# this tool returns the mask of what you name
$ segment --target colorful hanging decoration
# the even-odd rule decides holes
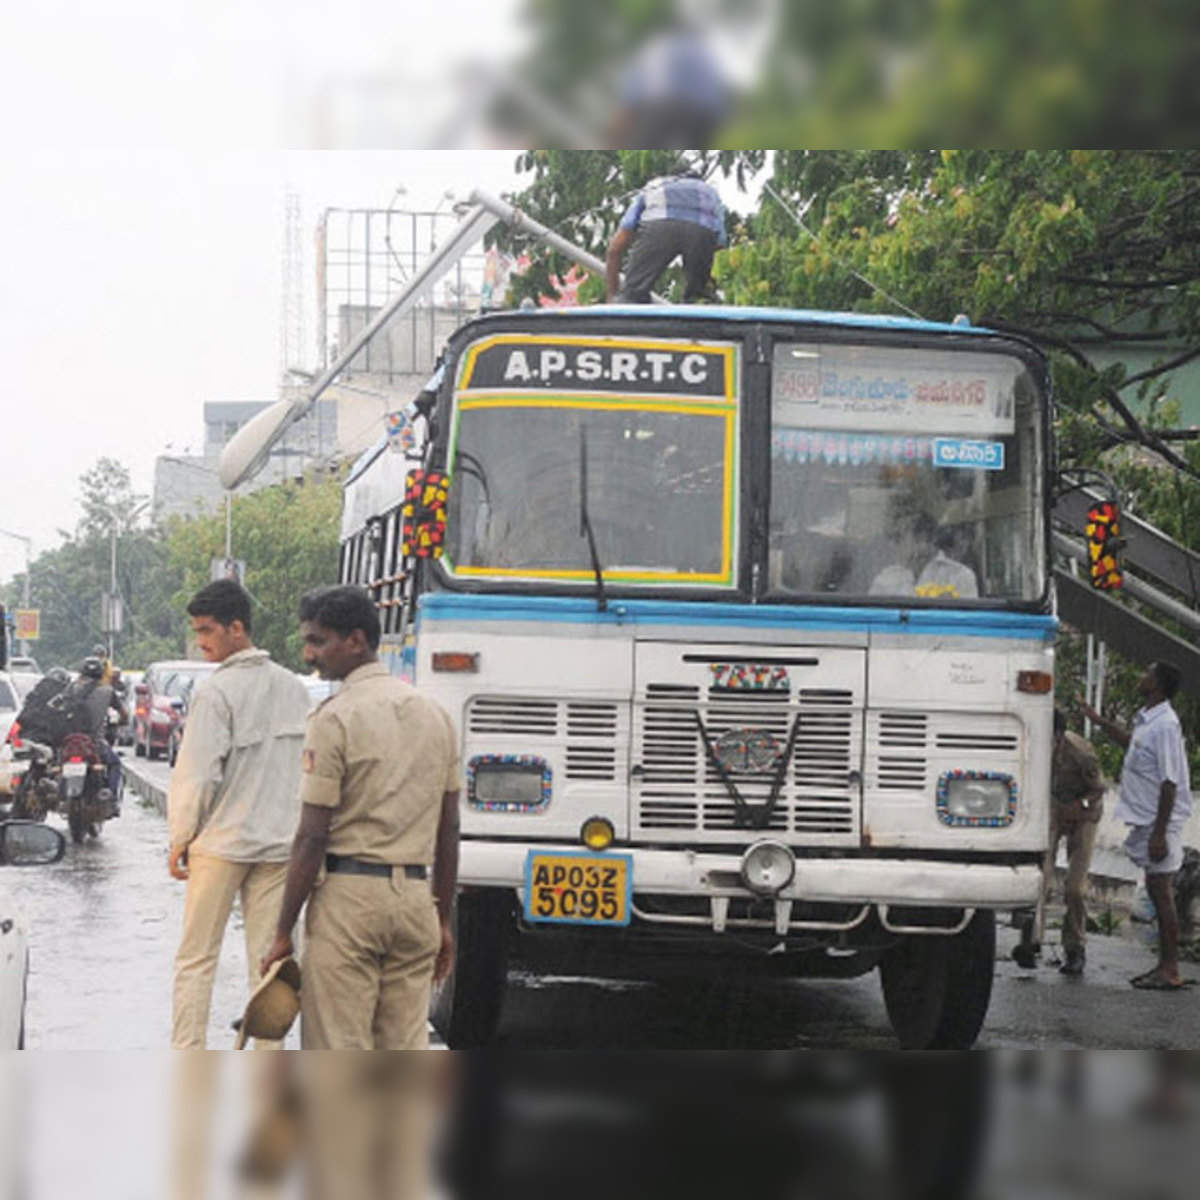
[[[1111,590],[1121,588],[1123,581],[1123,576],[1119,566],[1118,552],[1123,544],[1120,534],[1119,506],[1112,501],[1093,504],[1088,510],[1085,530],[1088,550],[1091,586],[1098,590]]]
[[[417,470],[407,473],[404,505],[402,511],[402,555],[406,558],[441,558],[443,551],[446,526],[446,508],[450,476],[444,472]]]
[[[772,433],[772,459],[801,464],[808,463],[834,465],[898,464],[931,460],[933,439],[929,437],[887,435],[878,433],[856,434],[834,431],[813,431],[791,427],[776,427]]]
[[[414,428],[405,411],[394,411],[385,415],[385,423],[388,448],[394,452],[408,454],[415,450],[416,440]]]

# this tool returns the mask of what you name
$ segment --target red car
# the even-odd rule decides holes
[[[196,685],[216,668],[218,664],[193,660],[172,660],[153,663],[147,668],[142,681],[135,686],[133,696],[133,738],[135,754],[153,759],[161,753],[167,753],[172,741],[173,732],[181,723],[188,699]]]

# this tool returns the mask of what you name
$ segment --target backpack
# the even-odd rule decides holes
[[[88,699],[94,687],[86,690],[74,686],[71,681],[64,681],[46,676],[30,691],[17,718],[23,738],[57,747],[69,733],[88,730]]]

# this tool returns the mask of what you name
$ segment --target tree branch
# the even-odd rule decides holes
[[[1200,278],[1200,268],[1195,272],[1178,276],[1144,280],[1140,281],[1104,279],[1063,274],[1053,276],[1056,282],[1073,284],[1080,286],[1126,290],[1150,290],[1193,282]]]
[[[1157,377],[1191,361],[1200,356],[1200,347],[1195,347],[1157,367],[1151,368],[1128,377],[1121,385],[1122,390],[1137,382]]]
[[[1171,465],[1200,482],[1200,473],[1174,451],[1153,432],[1146,429],[1113,388],[1101,381],[1099,374],[1090,360],[1077,346],[1065,339],[1044,332],[1027,329],[998,319],[980,321],[981,325],[1021,336],[1035,342],[1052,346],[1067,354],[1093,376],[1105,401],[1119,414],[1136,441],[1156,453]]]
[[[1150,215],[1150,211],[1145,211],[1122,218],[1113,223],[1100,232],[1101,239],[1109,240],[1128,229],[1134,227]],[[1164,203],[1163,208],[1164,212],[1185,205],[1190,199],[1200,196],[1200,187],[1188,188],[1172,199]]]
[[[1029,313],[1034,319],[1086,324],[1098,331],[1106,342],[1124,342],[1128,343],[1147,342],[1152,343],[1187,336],[1183,330],[1160,330],[1141,332],[1122,332],[1084,314],[1051,311]]]

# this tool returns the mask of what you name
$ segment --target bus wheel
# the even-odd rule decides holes
[[[469,1049],[485,1047],[494,1038],[500,1019],[507,976],[509,938],[513,925],[513,897],[510,891],[498,889],[481,889],[460,893],[457,898],[452,923],[455,945],[455,968],[447,979],[434,987],[431,999],[430,1019],[435,1029],[450,1049]]]
[[[947,999],[935,1036],[933,1048],[946,1050],[969,1049],[973,1046],[983,1025],[990,1002],[993,983],[996,940],[994,911],[979,909],[966,928],[952,939],[949,946]]]
[[[995,952],[995,922],[993,912],[979,910],[962,932],[952,937],[932,935],[910,935],[885,955],[880,965],[883,994],[890,1021],[903,1049],[969,1049],[974,1044],[985,1018],[991,995]]]

